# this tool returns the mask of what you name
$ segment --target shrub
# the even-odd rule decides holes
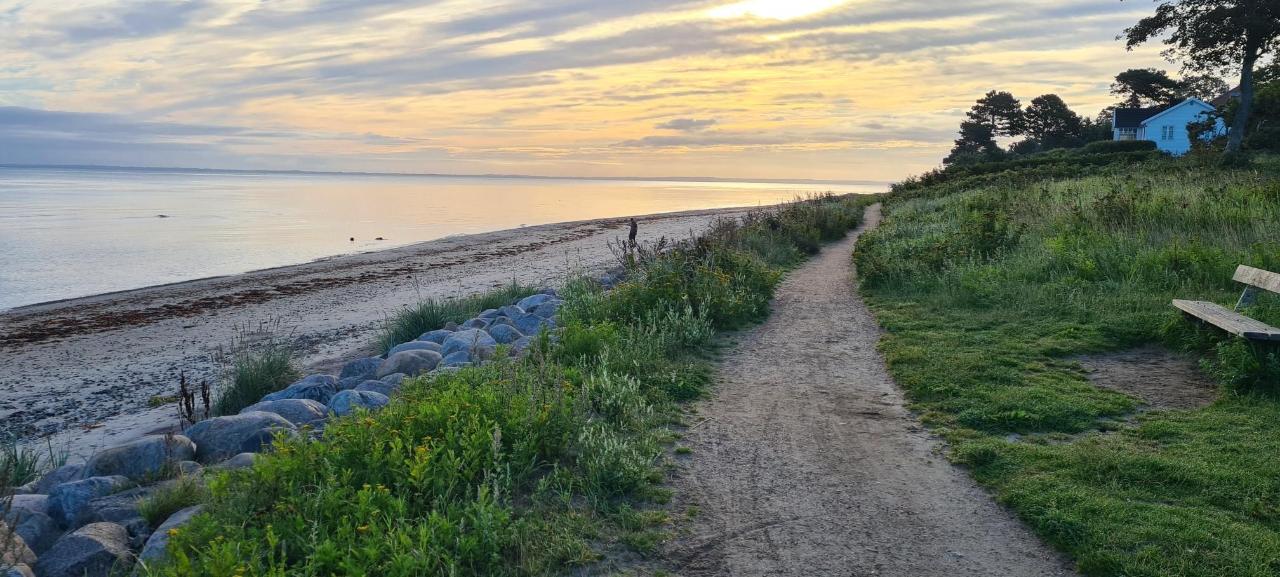
[[[1120,141],[1114,140],[1106,140],[1088,143],[1082,148],[1082,152],[1088,154],[1107,154],[1127,152],[1134,152],[1153,151],[1157,150],[1157,143],[1153,141],[1141,140]]]
[[[204,482],[201,478],[194,476],[180,476],[165,484],[138,503],[139,514],[154,528],[159,526],[173,514],[178,511],[204,502],[207,492]]]
[[[243,328],[239,329],[228,349],[220,350],[216,356],[222,367],[222,382],[213,404],[214,416],[235,414],[244,408],[260,401],[263,396],[286,387],[300,376],[295,365],[291,348],[276,335],[280,328],[278,324],[263,325],[253,332]]]

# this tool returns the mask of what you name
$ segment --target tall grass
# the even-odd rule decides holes
[[[150,494],[138,502],[137,508],[139,513],[148,523],[152,528],[157,528],[173,514],[180,510],[202,503],[206,499],[208,491],[203,480],[197,476],[180,475]]]
[[[218,352],[217,359],[222,368],[221,385],[218,389],[212,407],[214,416],[230,415],[260,401],[263,396],[281,389],[295,381],[301,375],[293,359],[293,352],[285,337],[281,337],[279,321],[271,323],[265,323],[252,330],[247,327],[238,328],[229,347]]]
[[[379,337],[379,348],[385,352],[400,344],[414,340],[424,333],[441,328],[450,322],[461,323],[488,309],[498,308],[538,292],[536,288],[519,284],[514,281],[506,286],[463,298],[447,299],[427,298],[390,316],[385,320],[383,329]]]
[[[1052,543],[1073,554],[1084,574],[1103,576],[1260,576],[1280,573],[1280,460],[1272,458],[1280,447],[1280,377],[1272,347],[1252,345],[1184,319],[1168,304],[1172,298],[1203,299],[1233,306],[1241,288],[1230,279],[1238,263],[1280,271],[1280,159],[1262,158],[1254,170],[1231,171],[1208,166],[1191,159],[1071,167],[1068,177],[1039,175],[1037,166],[991,178],[951,180],[915,185],[889,199],[881,228],[864,236],[855,255],[863,290],[887,332],[882,347],[894,375],[926,420],[953,444],[953,455]],[[1224,395],[1215,405],[1197,410],[1134,415],[1136,399],[1093,386],[1082,374],[1072,355],[1122,349],[1159,341],[1195,356],[1223,383]],[[1271,294],[1246,313],[1280,326],[1280,297]]]
[[[151,575],[550,575],[595,561],[597,541],[629,543],[640,552],[652,550],[666,516],[636,514],[635,507],[667,501],[658,459],[671,434],[667,426],[679,418],[678,403],[703,393],[711,374],[701,356],[717,326],[736,324],[749,310],[732,303],[761,301],[777,282],[779,271],[763,263],[762,257],[726,240],[757,234],[745,228],[769,225],[724,223],[714,233],[663,246],[634,259],[628,280],[607,293],[589,279],[572,279],[561,293],[566,298],[557,335],[541,334],[525,357],[407,381],[396,401],[379,412],[330,421],[321,441],[281,440],[250,469],[213,478],[206,512],[173,537],[169,563],[147,569]],[[861,212],[861,204],[831,199],[805,210]],[[707,287],[738,295],[729,301],[710,299]]]

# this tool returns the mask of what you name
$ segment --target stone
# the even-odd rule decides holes
[[[106,477],[93,477],[61,484],[53,488],[48,495],[48,515],[64,527],[73,528],[78,527],[88,521],[89,505],[94,499],[118,492],[132,485],[127,477],[117,475]]]
[[[35,574],[31,568],[25,564],[18,564],[11,567],[4,568],[0,568],[0,577],[35,577]]]
[[[447,357],[458,351],[466,351],[477,357],[477,351],[487,348],[491,350],[499,344],[486,331],[477,329],[470,329],[457,332],[444,342],[441,354]]]
[[[410,350],[425,350],[440,353],[442,346],[437,343],[429,341],[411,341],[406,343],[400,344],[388,351],[388,357],[400,352]],[[373,378],[371,375],[369,378]]]
[[[392,386],[399,387],[408,376],[403,373],[394,373],[383,377],[379,380]]]
[[[329,406],[330,413],[340,417],[352,414],[362,409],[373,411],[385,406],[390,401],[388,397],[380,393],[368,391],[343,391],[333,397],[332,402]]]
[[[35,564],[37,556],[26,543],[23,537],[15,531],[11,530],[6,522],[0,521],[0,567],[4,567],[17,564]]]
[[[111,522],[124,525],[130,520],[141,516],[138,507],[139,501],[153,494],[160,485],[148,487],[139,487],[93,499],[86,508],[85,522]]]
[[[124,527],[114,523],[102,522],[86,525],[60,538],[49,551],[42,555],[34,566],[37,573],[42,577],[105,577],[115,571],[127,569],[133,561],[129,548],[129,533]]]
[[[442,329],[450,332],[454,332],[458,330],[457,323],[452,321],[448,321]]]
[[[227,460],[219,465],[220,468],[230,470],[247,468],[252,467],[258,457],[257,453],[248,452],[241,453]]]
[[[398,391],[399,387],[380,380],[369,380],[356,387],[353,391],[366,391],[375,392],[389,397],[393,394]]]
[[[548,301],[530,310],[528,313],[547,319],[554,317],[557,312],[560,305],[560,301]]]
[[[343,365],[339,375],[339,379],[357,378],[361,380],[365,380],[371,378],[383,360],[377,357],[366,357],[351,361]]]
[[[499,309],[494,309],[490,308],[492,309],[487,309],[478,315],[477,314],[477,318],[489,320],[495,319],[497,317],[501,315]]]
[[[499,344],[510,344],[525,336],[519,330],[509,325],[502,324],[491,327],[488,332],[493,339]]]
[[[203,510],[202,504],[180,510],[169,516],[152,534],[147,540],[140,553],[139,559],[144,562],[150,562],[162,559],[167,552],[167,548],[171,535],[171,531],[176,532],[181,527],[186,524]]]
[[[527,314],[514,320],[516,327],[522,334],[532,336],[538,334],[544,327],[551,328],[554,326],[550,320],[533,314]]]
[[[61,532],[56,523],[48,514],[48,495],[14,495],[8,509],[3,519],[25,542],[37,555],[48,549]]]
[[[524,354],[532,346],[533,338],[529,336],[524,336],[510,344],[512,352],[518,355]]]
[[[191,477],[203,475],[203,466],[199,463],[195,461],[182,461],[177,464],[177,470],[179,475],[185,477]]]
[[[263,397],[262,401],[270,401],[286,399],[308,399],[327,404],[330,397],[337,392],[337,379],[331,375],[322,375],[318,374],[306,377],[290,385],[284,390],[269,394]]]
[[[294,425],[278,414],[260,411],[251,411],[229,416],[218,417],[197,423],[185,431],[186,436],[193,440],[197,445],[196,460],[202,463],[211,463],[220,461],[244,452],[259,452],[265,447],[269,447],[272,441],[281,431],[296,432]]]
[[[470,366],[472,363],[472,358],[469,352],[464,350],[460,350],[453,353],[443,359],[439,366],[441,368],[454,368],[466,366]]]
[[[337,391],[354,389],[353,388],[367,379],[363,377],[347,377],[339,380],[335,387]],[[371,376],[367,378],[373,378]],[[380,363],[381,359],[379,359]]]
[[[465,330],[476,329],[483,329],[488,327],[492,321],[485,319],[475,318],[462,323],[461,328]]]
[[[419,336],[418,341],[433,342],[441,345],[447,338],[453,334],[453,330],[439,329],[437,330],[429,331]]]
[[[48,514],[48,506],[49,496],[38,494],[27,494],[23,495],[15,495],[11,496],[8,505],[10,513],[18,512]]]
[[[552,295],[543,293],[539,293],[524,298],[517,302],[516,305],[525,311],[527,311],[548,301],[556,299],[556,297]]]
[[[507,305],[500,308],[501,316],[511,319],[522,316],[527,313],[524,309],[516,305]]]
[[[442,353],[424,350],[409,350],[397,353],[388,357],[379,368],[375,376],[380,379],[390,374],[401,373],[411,376],[430,371],[436,367],[442,358]]]
[[[83,469],[84,464],[76,464],[72,465],[64,465],[48,473],[36,482],[36,484],[33,488],[32,493],[43,494],[48,494],[55,486],[81,478],[81,472]]]
[[[81,478],[100,477],[121,475],[135,481],[141,481],[169,477],[174,473],[176,462],[195,459],[196,446],[191,439],[182,435],[149,435],[121,445],[98,452],[89,459],[81,473]]]
[[[279,415],[297,427],[326,418],[327,408],[325,404],[309,399],[283,399],[279,400],[259,402],[244,409],[241,413],[260,411]]]

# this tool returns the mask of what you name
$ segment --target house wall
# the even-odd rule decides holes
[[[1192,101],[1188,101],[1181,104],[1176,107],[1145,121],[1139,131],[1138,139],[1155,141],[1160,150],[1176,155],[1186,154],[1191,148],[1191,143],[1187,128],[1190,123],[1204,120],[1202,115],[1210,111]],[[1217,127],[1220,133],[1225,133],[1225,127],[1220,119]],[[1166,133],[1166,127],[1171,127],[1171,134]]]

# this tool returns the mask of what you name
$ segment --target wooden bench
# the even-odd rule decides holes
[[[1280,329],[1271,326],[1240,314],[1239,309],[1251,305],[1260,291],[1264,290],[1280,294],[1280,274],[1243,265],[1239,265],[1232,280],[1247,285],[1233,311],[1215,303],[1203,301],[1173,300],[1172,305],[1187,314],[1235,335],[1251,340],[1280,341]]]

